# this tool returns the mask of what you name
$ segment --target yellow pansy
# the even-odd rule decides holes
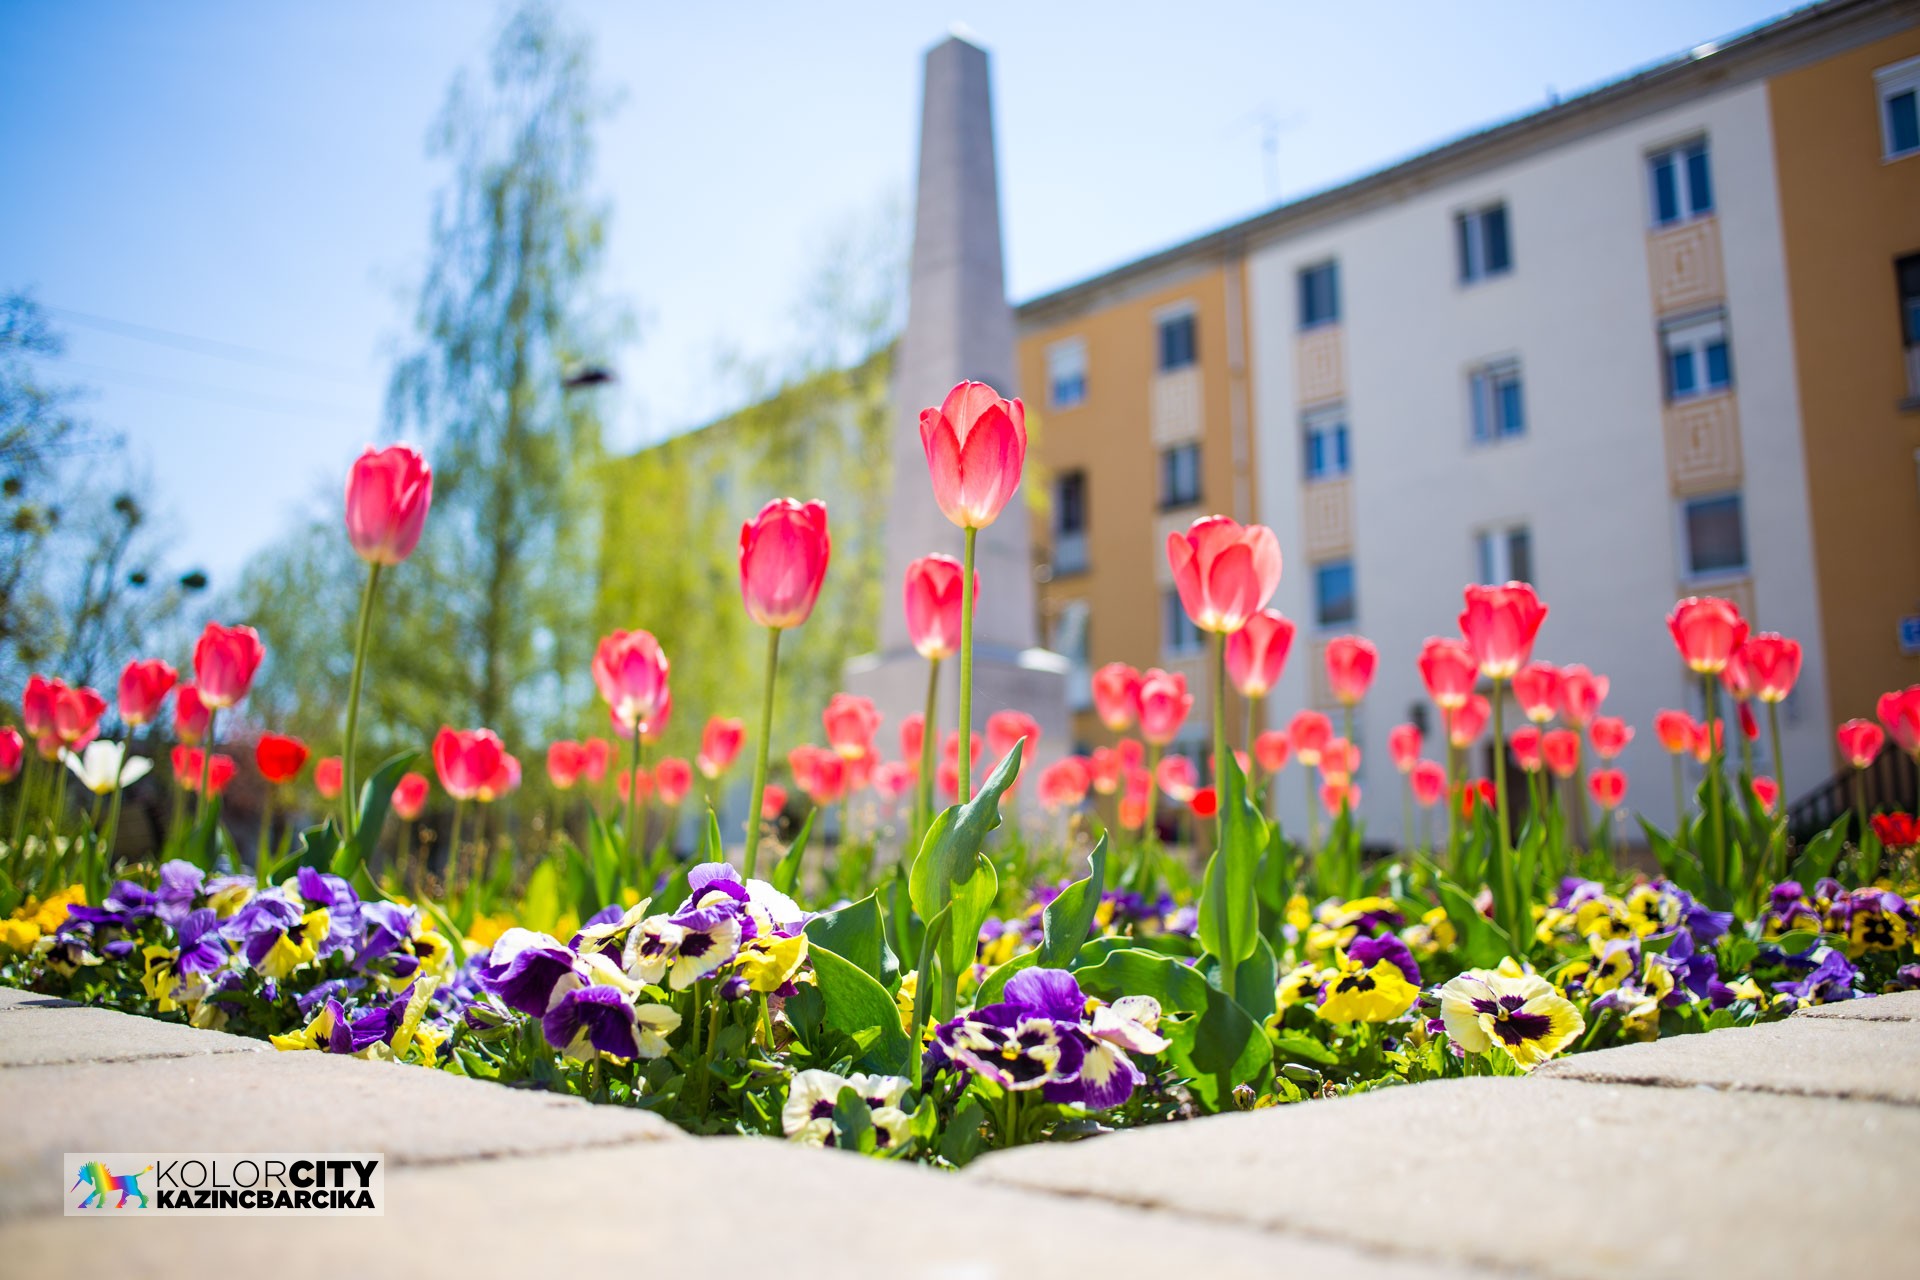
[[[737,971],[752,990],[763,993],[773,993],[793,979],[808,955],[808,939],[803,933],[790,938],[773,937],[757,937],[743,945],[736,961]]]
[[[490,951],[493,945],[506,930],[514,926],[514,920],[504,913],[478,916],[465,932],[471,951]],[[571,935],[562,933],[562,938]]]
[[[30,951],[42,932],[38,924],[32,920],[20,919],[0,920],[0,950],[24,954]]]
[[[1384,1022],[1403,1016],[1418,999],[1419,990],[1406,980],[1398,965],[1383,959],[1364,969],[1356,962],[1348,961],[1327,985],[1317,1011],[1322,1019],[1338,1022]]]
[[[335,1025],[331,1007],[324,1001],[315,1016],[305,1027],[297,1031],[278,1035],[270,1035],[269,1039],[276,1049],[285,1051],[322,1050],[330,1040]]]
[[[302,916],[300,920],[281,935],[262,959],[258,967],[264,976],[277,980],[283,979],[315,958],[319,944],[326,938],[331,927],[329,912],[324,908],[318,908]]]
[[[909,971],[902,976],[899,987],[894,996],[902,1027],[908,1034],[912,1033],[913,1006],[917,989],[917,971]]]

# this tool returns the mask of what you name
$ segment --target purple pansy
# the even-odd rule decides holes
[[[479,971],[479,984],[514,1010],[537,1018],[546,1015],[557,983],[569,975],[585,980],[578,956],[552,936],[518,927],[504,931]]]

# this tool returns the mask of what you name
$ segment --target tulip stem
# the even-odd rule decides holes
[[[1511,855],[1506,776],[1506,742],[1504,734],[1503,680],[1496,678],[1493,682],[1492,713],[1494,736],[1494,764],[1499,845],[1504,863]]]
[[[1459,769],[1459,749],[1454,740],[1453,733],[1454,709],[1444,708],[1448,741],[1446,800],[1448,820],[1448,864],[1450,872],[1456,879],[1461,875],[1460,833],[1459,829],[1461,796],[1457,793]]]
[[[936,657],[929,660],[929,674],[923,722],[923,729],[916,792],[913,832],[916,842],[931,824],[936,767],[938,681],[941,659]]]
[[[35,779],[35,768],[38,752],[29,738],[25,744],[19,785],[15,798],[15,807],[11,846],[11,854],[24,865],[23,840],[32,784]]]
[[[1215,657],[1213,676],[1213,731],[1214,743],[1213,784],[1216,789],[1216,801],[1224,800],[1226,772],[1229,761],[1226,721],[1226,667],[1225,654],[1227,637],[1225,632],[1216,632],[1214,645]],[[1196,848],[1201,838],[1200,828],[1196,821],[1194,836]],[[1231,993],[1230,981],[1227,990]]]
[[[1726,865],[1724,823],[1724,814],[1721,799],[1721,767],[1724,734],[1721,727],[1718,692],[1720,684],[1713,674],[1703,674],[1702,679],[1706,696],[1709,744],[1708,806],[1710,811],[1711,847],[1712,859],[1710,881],[1716,893],[1724,893]]]
[[[760,837],[761,813],[767,778],[780,633],[780,628],[770,627],[764,677],[761,722],[746,830],[745,871],[749,879],[755,875]]]
[[[266,870],[267,856],[271,840],[272,818],[273,786],[269,785],[265,791],[260,819],[260,829],[256,853],[255,879],[257,883],[263,882]],[[116,814],[118,796],[116,792]]]
[[[373,601],[382,566],[377,562],[369,563],[369,570],[361,597],[356,628],[355,656],[350,681],[345,740],[342,763],[343,778],[342,795],[344,822],[343,830],[350,840],[355,834],[355,758],[359,708],[366,655],[370,639]]]
[[[1788,869],[1786,863],[1787,823],[1790,795],[1788,791],[1780,739],[1777,701],[1769,700],[1767,706],[1771,756],[1779,810],[1779,816],[1775,824],[1775,842],[1779,847],[1779,875],[1784,879]],[[1765,874],[1763,870],[1761,889],[1766,889]]]
[[[204,745],[202,749],[201,773],[195,808],[196,827],[205,812],[210,784],[211,761],[216,743],[215,728],[218,712],[216,708],[209,708],[207,729],[204,738]]]
[[[630,872],[636,867],[636,809],[640,785],[639,778],[641,751],[641,722],[636,716],[633,734],[632,762],[628,780],[629,784],[625,836],[625,861]]]
[[[1151,897],[1151,888],[1155,873],[1153,865],[1153,847],[1157,842],[1157,803],[1158,791],[1157,768],[1162,749],[1158,743],[1148,743],[1146,762],[1149,781],[1141,843],[1141,854],[1136,875],[1135,891],[1145,897]],[[1126,784],[1122,781],[1123,793]]]
[[[962,588],[960,674],[958,717],[958,798],[963,804],[972,798],[971,775],[971,721],[973,654],[973,620],[975,585],[975,557],[977,529],[969,526],[964,532]]]
[[[1315,784],[1315,766],[1308,766],[1303,761],[1301,770],[1305,785],[1308,833],[1307,848],[1310,854],[1316,851],[1319,844],[1319,826],[1318,797]]]
[[[443,894],[447,907],[453,905],[460,854],[460,839],[465,811],[465,800],[456,799],[445,865]]]
[[[1676,815],[1676,825],[1675,834],[1677,839],[1683,837],[1685,825],[1685,807],[1683,769],[1680,753],[1672,753],[1672,763],[1673,785]]]

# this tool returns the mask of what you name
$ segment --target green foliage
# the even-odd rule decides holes
[[[949,912],[947,934],[938,954],[940,972],[934,1014],[943,1020],[954,1014],[958,973],[973,963],[979,928],[993,908],[998,892],[997,872],[982,848],[989,833],[1000,825],[999,801],[1018,774],[1024,743],[1017,740],[974,798],[943,811],[931,825],[909,875],[909,893],[917,914],[929,919],[943,912]]]
[[[1043,938],[1035,954],[1035,962],[1045,968],[1068,968],[1088,937],[1104,890],[1108,843],[1107,834],[1102,832],[1091,854],[1089,875],[1068,885],[1042,910]]]
[[[885,942],[877,894],[869,894],[847,906],[815,916],[806,923],[805,930],[811,944],[825,947],[855,964],[884,986],[891,987],[897,982],[898,967]]]
[[[1207,954],[1219,961],[1221,985],[1229,996],[1234,995],[1237,966],[1254,953],[1259,940],[1258,904],[1253,883],[1268,842],[1267,826],[1247,796],[1245,777],[1230,752],[1224,762],[1225,773],[1217,817],[1222,842],[1207,864],[1198,906],[1198,934]]]
[[[916,1068],[916,1049],[902,1028],[897,1007],[880,982],[854,962],[839,955],[815,941],[808,950],[824,1005],[825,1022],[864,1044],[859,1061],[862,1069],[906,1076]]]
[[[1126,995],[1149,995],[1159,1001],[1164,1014],[1161,1032],[1171,1043],[1167,1054],[1190,1079],[1195,1094],[1212,1110],[1223,1110],[1235,1085],[1263,1080],[1272,1062],[1272,1049],[1263,1028],[1241,1006],[1204,979],[1193,968],[1172,957],[1135,949],[1121,949],[1109,953],[1097,964],[1074,972],[1084,991],[1110,1001]]]

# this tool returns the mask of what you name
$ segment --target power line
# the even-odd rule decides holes
[[[43,305],[44,310],[71,323],[154,344],[254,365],[301,373],[351,385],[359,385],[363,380],[338,367],[300,357],[74,310],[52,305]]]
[[[369,417],[364,411],[343,406],[229,389],[158,375],[118,369],[60,358],[56,361],[65,369],[97,377],[120,381],[132,386],[228,406],[294,415],[346,425],[349,421],[365,423]]]

